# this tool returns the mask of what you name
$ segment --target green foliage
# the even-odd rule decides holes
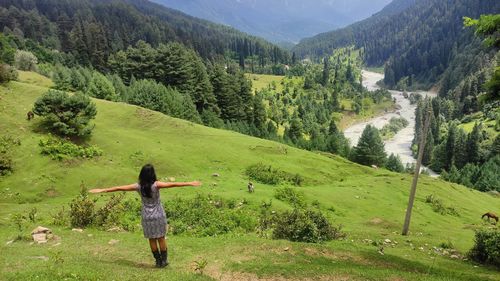
[[[273,239],[284,239],[296,242],[318,243],[340,238],[345,235],[341,232],[341,226],[336,227],[331,224],[321,211],[317,210],[304,210],[300,208],[296,208],[291,211],[280,212],[275,215],[273,225]]]
[[[255,180],[264,184],[277,185],[283,182],[288,182],[293,184],[297,186],[300,186],[304,180],[302,176],[298,174],[293,174],[277,169],[272,168],[272,166],[267,166],[262,163],[258,163],[249,166],[246,168],[245,173],[250,179]]]
[[[295,208],[303,208],[307,206],[305,199],[305,197],[304,192],[300,191],[297,191],[296,188],[288,187],[280,187],[282,188],[277,188],[274,193],[274,197],[279,200],[286,202],[293,206]]]
[[[89,199],[89,194],[86,187],[82,183],[80,194],[75,198],[74,198],[70,204],[70,208],[69,212],[70,222],[71,227],[86,227],[92,224],[94,219],[95,213],[95,206],[96,200]]]
[[[500,232],[497,230],[480,230],[476,231],[475,238],[475,243],[473,248],[469,251],[468,256],[473,260],[479,263],[493,265],[500,269]]]
[[[408,126],[408,121],[404,118],[403,117],[397,118],[394,117],[390,119],[389,123],[384,126],[380,131],[381,137],[384,139],[389,139],[396,135],[399,131]]]
[[[491,46],[500,47],[500,14],[487,14],[481,15],[479,19],[472,19],[468,17],[464,17],[464,26],[469,27],[474,26],[476,35],[481,35],[486,36],[485,43],[487,46]]]
[[[431,194],[426,197],[425,202],[431,205],[434,212],[438,213],[442,215],[446,215],[459,216],[459,215],[458,211],[454,208],[445,206],[441,199],[436,198],[435,196]]]
[[[242,202],[238,204],[232,204],[230,200],[225,200],[219,197],[215,197],[210,195],[206,196],[198,194],[195,198],[187,199],[176,198],[169,200],[169,203],[164,205],[166,214],[169,219],[169,227],[173,234],[185,234],[198,237],[215,236],[230,233],[244,233],[254,231],[257,225],[256,214],[251,210]]]
[[[351,157],[353,161],[360,164],[369,166],[371,165],[375,165],[380,167],[384,166],[386,159],[386,155],[383,143],[379,133],[378,129],[370,125],[367,125],[364,130],[360,138],[356,147],[354,147],[351,153]]]
[[[44,117],[42,123],[45,128],[59,135],[74,137],[85,137],[91,134],[93,127],[89,124],[91,119],[94,119],[97,113],[96,107],[89,97],[79,93],[73,95],[69,95],[64,92],[53,90],[49,90],[36,101],[33,108],[33,112],[38,115]]]
[[[19,139],[15,139],[10,136],[6,135],[1,137],[0,138],[0,176],[6,175],[12,173],[14,169],[14,166],[12,158],[12,150],[13,152],[15,146],[19,146],[21,143]]]
[[[18,73],[15,68],[9,65],[5,64],[0,64],[0,84],[3,83],[5,83],[13,80],[17,80],[18,78]]]
[[[38,58],[32,53],[28,51],[17,50],[14,57],[14,64],[17,69],[25,71],[36,71],[37,69]]]
[[[92,75],[92,78],[86,92],[86,94],[96,98],[109,100],[113,101],[117,99],[115,89],[112,83],[105,76],[95,70]]]
[[[95,146],[84,147],[62,139],[58,139],[53,137],[48,138],[40,140],[39,145],[41,148],[41,154],[50,156],[54,160],[65,160],[73,158],[79,158],[90,159],[102,155],[102,150]]]
[[[404,167],[400,158],[399,155],[394,155],[392,152],[391,154],[388,158],[387,162],[385,163],[385,167],[389,170],[395,172],[402,173],[405,171],[405,167]]]
[[[116,225],[124,211],[122,201],[125,196],[125,193],[118,194],[112,195],[110,199],[100,208],[94,212],[94,216],[92,221],[95,226],[101,227],[109,225]]]

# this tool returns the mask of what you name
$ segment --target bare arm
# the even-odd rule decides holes
[[[201,182],[197,181],[187,182],[163,182],[157,181],[156,184],[158,188],[170,188],[188,186],[192,186],[194,187],[201,186]]]
[[[92,189],[88,191],[91,193],[102,193],[107,192],[126,191],[135,191],[137,186],[134,182],[134,184],[119,186],[103,189]]]

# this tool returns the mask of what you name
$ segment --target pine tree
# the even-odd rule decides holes
[[[115,89],[112,83],[102,74],[96,71],[92,74],[92,79],[85,94],[96,98],[109,100],[113,101],[117,99]]]
[[[472,163],[479,163],[481,159],[480,158],[480,153],[479,148],[480,150],[481,134],[481,126],[477,123],[476,123],[472,131],[469,135],[467,139],[467,162]]]
[[[405,168],[404,167],[398,154],[397,156],[391,153],[391,155],[389,156],[385,166],[388,170],[395,172],[401,173],[404,172]]]
[[[374,165],[382,167],[386,160],[387,155],[386,155],[383,142],[381,138],[378,130],[370,125],[367,125],[364,130],[358,142],[357,146],[353,148],[352,153],[352,157],[353,161],[363,165]]]

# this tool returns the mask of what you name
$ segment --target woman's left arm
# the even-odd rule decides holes
[[[88,191],[91,193],[102,193],[107,192],[126,191],[135,191],[136,189],[137,184],[134,183],[129,185],[119,186],[103,189],[92,189]]]

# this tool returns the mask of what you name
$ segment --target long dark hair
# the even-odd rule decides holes
[[[152,186],[157,180],[156,174],[153,165],[149,164],[147,164],[143,166],[139,175],[139,183],[142,196],[149,198],[153,197],[152,196]]]

